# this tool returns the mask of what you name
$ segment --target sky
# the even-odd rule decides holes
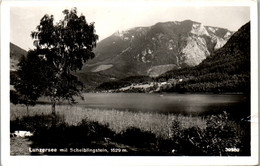
[[[159,22],[191,20],[199,22],[207,26],[213,26],[225,28],[236,32],[241,26],[250,21],[250,8],[245,6],[176,6],[164,4],[157,5],[148,3],[144,4],[132,3],[124,4],[115,3],[113,4],[92,4],[90,5],[86,4],[78,6],[77,5],[67,6],[32,6],[16,7],[14,6],[10,8],[10,42],[11,42],[26,50],[33,49],[33,41],[30,36],[31,32],[35,30],[36,26],[40,24],[40,19],[46,14],[53,15],[56,22],[63,18],[62,10],[77,7],[78,14],[84,14],[88,23],[95,22],[95,26],[96,32],[99,36],[99,41],[111,35],[118,30],[126,30],[130,28],[144,26],[151,26]]]

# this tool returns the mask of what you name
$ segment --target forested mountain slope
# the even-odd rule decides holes
[[[164,89],[164,91],[197,92],[250,92],[250,22],[240,28],[229,40],[223,47],[217,50],[210,56],[205,59],[202,63],[197,66],[178,70],[173,70],[166,73],[158,77],[157,80],[169,81],[169,80],[173,82],[172,86]]]

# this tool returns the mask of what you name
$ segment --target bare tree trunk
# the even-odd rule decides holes
[[[26,105],[27,109],[27,116],[29,116],[29,105],[28,104]]]
[[[52,103],[52,115],[56,116],[56,112],[55,108],[56,102],[54,100]]]

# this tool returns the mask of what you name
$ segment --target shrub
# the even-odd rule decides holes
[[[129,127],[131,128],[128,128],[124,131],[118,134],[117,137],[117,141],[121,142],[128,145],[139,147],[151,147],[151,145],[155,145],[156,141],[156,135],[148,131],[143,131],[138,128],[134,127]]]
[[[64,117],[59,115],[54,116],[50,115],[45,115],[41,114],[43,115],[28,116],[24,116],[22,119],[16,118],[16,120],[10,121],[10,131],[11,133],[17,130],[24,130],[34,132],[42,129],[43,128],[49,128],[54,125],[57,125],[64,122]]]
[[[175,120],[172,125],[172,134],[173,132],[172,140],[174,143],[171,147],[176,150],[179,154],[192,156],[194,155],[199,156],[206,155],[211,156],[234,155],[238,155],[244,152],[235,153],[226,151],[226,148],[237,148],[241,149],[241,143],[240,130],[235,122],[231,120],[226,112],[222,113],[224,114],[213,115],[207,120],[207,124],[205,129],[201,129],[197,127],[193,127],[185,129],[180,128],[180,122]]]
[[[113,137],[115,133],[109,128],[108,124],[100,124],[100,123],[95,121],[91,121],[87,119],[83,119],[77,126],[75,126],[79,131],[80,133],[82,129],[83,131],[86,130],[88,134],[88,138],[92,140],[101,141],[99,140],[104,140],[104,137],[108,137],[109,138]]]
[[[76,125],[69,126],[67,123],[63,122],[64,123],[59,123],[48,128],[44,127],[38,129],[35,133],[33,137],[31,137],[33,144],[32,146],[39,147],[62,148],[77,147],[81,148],[90,146],[92,142],[105,140],[103,139],[106,137],[112,137],[114,136],[114,132],[109,129],[107,125],[103,125],[99,123],[94,121],[90,121],[84,118],[81,122]]]
[[[200,145],[202,140],[203,130],[197,127],[193,127],[185,129],[182,129],[180,125],[180,122],[176,120],[174,120],[172,124],[172,130],[173,134],[172,141],[175,143],[172,145],[172,149],[176,150],[176,153],[184,155],[190,155],[188,156],[197,155],[203,155],[203,151],[201,149],[201,145]]]
[[[206,148],[204,148],[208,154],[209,155],[221,155],[219,156],[226,155],[234,155],[234,153],[227,152],[225,149],[228,148],[239,148],[241,143],[241,141],[239,135],[239,130],[234,121],[230,120],[227,113],[225,112],[222,114],[216,115],[212,115],[210,119],[208,120],[207,121],[207,126],[205,132],[204,140]]]
[[[20,103],[19,102],[19,96],[16,91],[12,90],[10,90],[10,99],[11,103],[16,104]]]

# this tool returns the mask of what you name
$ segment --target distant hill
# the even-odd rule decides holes
[[[195,66],[199,64],[208,57],[216,50],[222,47],[227,41],[233,33],[226,29],[217,27],[205,26],[203,24],[189,20],[180,21],[161,22],[149,27],[137,27],[124,31],[118,31],[107,38],[99,42],[95,50],[96,57],[85,65],[83,69],[80,73],[81,78],[85,78],[88,80],[82,79],[83,82],[90,83],[89,80],[92,80],[97,85],[106,81],[125,78],[131,76],[150,76],[155,77],[173,69],[178,69],[186,67]],[[96,78],[90,78],[94,76]]]
[[[26,56],[27,55],[27,51],[23,50],[23,49],[12,43],[10,43],[10,70],[12,71],[17,70],[17,65],[19,62],[22,56]]]

